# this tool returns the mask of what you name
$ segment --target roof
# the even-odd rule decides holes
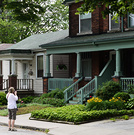
[[[47,44],[51,42],[53,42],[57,40],[60,40],[68,36],[68,32],[69,34],[68,30],[60,30],[62,31],[53,32],[42,34],[36,34],[29,37],[15,44],[9,48],[7,49],[18,49],[27,50],[31,50],[42,49],[38,46],[42,44]]]
[[[79,43],[79,45],[82,44],[82,45],[85,44],[89,43],[94,44],[98,42],[104,42],[102,43],[107,42],[112,41],[112,42],[117,40],[134,39],[134,31],[130,31],[126,32],[112,33],[110,33],[97,35],[93,35],[79,36],[71,38],[72,37],[64,38],[64,39],[53,42],[46,44],[41,45],[42,48],[47,48],[45,49],[49,48],[62,47],[72,46],[76,45],[76,47]]]
[[[0,45],[0,50],[5,50],[10,47],[14,45],[14,44],[3,43],[1,44]]]

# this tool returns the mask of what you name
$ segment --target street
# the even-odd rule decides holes
[[[6,126],[1,126],[0,124],[0,135],[46,135],[46,133],[38,131],[29,130],[25,129],[17,128],[16,127],[17,131],[8,131],[8,127]]]

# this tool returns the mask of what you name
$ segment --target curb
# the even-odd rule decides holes
[[[14,125],[14,127],[19,128],[32,130],[36,131],[36,130],[44,132],[49,129],[43,128],[38,128],[30,126],[16,125]],[[3,126],[8,126],[8,124],[1,122],[0,121],[0,125]]]

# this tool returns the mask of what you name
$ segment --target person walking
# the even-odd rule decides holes
[[[9,116],[8,124],[9,128],[8,131],[17,131],[14,127],[15,122],[16,118],[17,106],[16,101],[18,100],[17,91],[15,91],[14,87],[10,87],[6,96],[6,98],[8,102],[7,106],[8,110],[8,118]]]

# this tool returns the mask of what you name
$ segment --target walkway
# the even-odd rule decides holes
[[[32,120],[29,120],[30,114],[26,114],[24,115],[17,115],[16,126],[19,127],[35,129],[43,129],[41,130],[49,129],[50,131],[48,135],[84,135],[114,135],[112,134],[119,135],[126,135],[126,134],[130,135],[134,135],[134,119],[128,120],[121,120],[114,122],[113,122],[110,120],[106,120],[94,122],[78,125],[73,125],[57,123],[48,122]],[[0,116],[0,122],[1,126],[2,124],[7,125],[8,118]]]

